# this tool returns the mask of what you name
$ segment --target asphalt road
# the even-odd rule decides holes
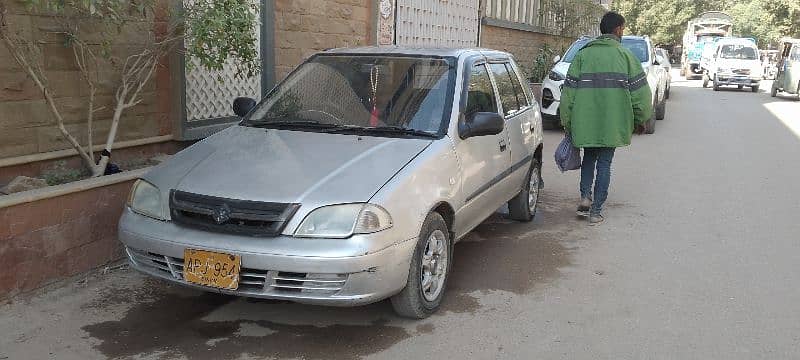
[[[666,120],[658,121],[656,135],[635,137],[632,146],[616,152],[605,224],[592,228],[572,213],[577,197],[578,172],[559,173],[550,159],[561,134],[550,131],[546,136],[545,190],[537,219],[533,224],[518,224],[496,215],[456,246],[453,273],[442,312],[428,319],[414,322],[395,317],[386,302],[352,310],[220,297],[157,282],[122,268],[97,274],[0,307],[0,359],[101,359],[105,358],[202,359],[300,358],[305,359],[442,359],[800,359],[800,166],[800,101],[769,98],[767,82],[759,94],[736,90],[716,92],[698,87],[700,81],[684,82],[675,74]]]

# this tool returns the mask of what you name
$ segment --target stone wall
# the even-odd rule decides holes
[[[32,81],[18,66],[4,46],[0,45],[0,159],[70,148],[69,144],[63,139],[49,110],[42,94]],[[53,33],[59,29],[58,19],[50,15],[30,14],[18,0],[4,1],[8,5],[6,19],[11,30],[38,43],[41,56],[41,66],[56,98],[57,105],[64,117],[67,129],[84,145],[88,142],[86,119],[87,109],[88,87],[82,79],[70,47],[65,46],[63,36]],[[170,110],[170,85],[168,64],[164,63],[144,90],[143,102],[125,113],[121,122],[117,140],[129,140],[171,134],[172,127],[168,117]],[[108,63],[101,63],[95,106],[104,108],[94,114],[93,139],[96,144],[105,142],[110,126],[114,103],[114,92],[119,75]],[[142,26],[151,27],[163,25],[162,19],[156,19],[151,23],[134,24],[122,30],[121,40],[111,48],[112,55],[123,56],[147,41],[147,31],[141,31]],[[93,36],[91,24],[83,24],[87,40],[96,44],[101,40]]]
[[[276,80],[280,81],[293,69],[305,59],[316,52],[331,48],[366,45],[372,42],[371,29],[372,0],[275,0],[275,46]]]
[[[538,32],[520,30],[502,27],[487,25],[483,24],[480,37],[481,47],[499,50],[508,52],[514,55],[515,59],[522,69],[527,70],[532,67],[534,59],[542,45],[546,43],[552,48],[555,49],[557,54],[564,52],[575,39],[573,38],[557,36]]]

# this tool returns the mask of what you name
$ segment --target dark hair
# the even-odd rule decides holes
[[[602,18],[600,24],[600,28],[601,34],[609,34],[613,33],[614,29],[625,24],[625,18],[618,13],[612,11],[608,11]]]

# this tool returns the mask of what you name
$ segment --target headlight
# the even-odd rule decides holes
[[[386,210],[379,206],[371,204],[345,204],[322,207],[315,210],[306,217],[296,231],[294,236],[301,237],[330,238],[346,238],[356,234],[375,233],[390,228],[392,224],[392,219]]]
[[[131,210],[142,215],[154,218],[160,220],[165,220],[165,218],[161,204],[160,192],[155,186],[143,180],[139,179],[134,184],[130,193],[127,204]]]
[[[555,71],[551,71],[548,76],[548,78],[552,80],[557,82],[559,81],[563,81],[565,80],[565,76]]]

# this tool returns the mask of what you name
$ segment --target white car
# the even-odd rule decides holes
[[[543,127],[545,129],[552,129],[560,127],[559,109],[561,92],[566,75],[572,61],[579,50],[593,39],[592,37],[584,36],[575,41],[569,48],[562,57],[558,56],[554,59],[555,65],[543,82],[542,87],[541,107]]]
[[[643,69],[647,75],[648,82],[653,94],[654,117],[646,125],[646,133],[651,134],[655,132],[655,120],[661,120],[665,118],[666,106],[667,75],[665,70],[661,65],[656,56],[655,50],[648,37],[634,36],[623,36],[622,45],[629,49],[641,61]],[[585,36],[580,38],[572,44],[563,57],[556,57],[555,65],[543,83],[542,90],[542,110],[543,128],[550,129],[560,126],[559,110],[561,91],[568,70],[573,59],[580,49],[581,49],[594,38]]]
[[[651,134],[655,132],[655,120],[664,120],[666,111],[667,72],[662,66],[656,55],[655,49],[648,36],[624,36],[622,39],[622,45],[628,49],[640,60],[643,70],[647,75],[648,84],[651,90],[653,107],[654,108],[653,117],[646,124],[644,133]]]
[[[703,87],[707,87],[711,82],[715,91],[719,90],[721,86],[728,85],[737,86],[740,90],[746,86],[753,92],[758,91],[763,74],[763,70],[757,46],[751,39],[741,38],[726,38],[718,40],[712,49],[706,73],[703,80]]]

